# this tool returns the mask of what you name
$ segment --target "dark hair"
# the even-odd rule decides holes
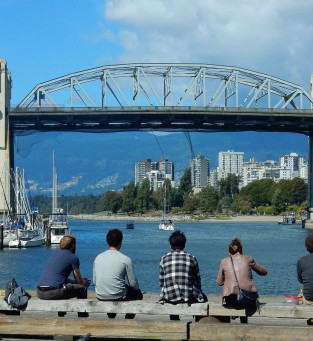
[[[242,245],[239,239],[237,238],[236,238],[232,240],[229,246],[229,253],[232,255],[236,254],[238,251],[241,255],[242,253]]]
[[[182,250],[185,248],[186,242],[186,238],[183,232],[182,232],[178,230],[174,232],[173,232],[169,238],[169,242],[173,250],[177,249]]]
[[[60,241],[60,249],[70,250],[74,244],[76,247],[76,237],[72,235],[66,235],[65,237],[64,235]]]
[[[106,240],[109,246],[118,247],[116,246],[120,245],[123,239],[123,232],[118,229],[111,229],[113,230],[109,230],[106,237]]]
[[[308,252],[313,253],[313,234],[311,234],[306,238],[305,242],[305,246]]]

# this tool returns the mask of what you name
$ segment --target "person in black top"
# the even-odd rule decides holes
[[[298,281],[303,284],[303,288],[300,291],[299,295],[300,299],[299,304],[306,304],[313,305],[313,234],[310,234],[305,241],[305,246],[309,254],[299,259],[297,263],[297,271]],[[308,325],[313,325],[313,318],[307,320]]]

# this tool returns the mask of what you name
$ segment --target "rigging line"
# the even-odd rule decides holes
[[[9,204],[7,200],[7,197],[6,197],[4,188],[3,183],[1,179],[1,176],[0,178],[0,182],[4,197],[4,198],[8,211],[10,217],[12,222],[13,222],[14,218],[14,217],[9,206]]]
[[[163,151],[158,139],[157,138],[156,134],[155,136],[153,129],[152,132],[154,136],[161,151],[163,158],[165,158]]]
[[[184,133],[188,141],[190,148],[192,159],[196,158],[195,157],[195,153],[194,152],[192,143],[191,138],[189,131],[185,132]]]

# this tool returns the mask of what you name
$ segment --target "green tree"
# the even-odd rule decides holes
[[[304,180],[302,178],[298,178],[298,177],[292,180],[291,190],[290,195],[290,199],[291,203],[299,206],[302,202],[306,200],[307,197],[308,187]]]
[[[239,195],[236,195],[230,207],[234,212],[239,213],[246,214],[250,212],[251,210],[251,205],[250,201],[246,199]]]
[[[106,191],[102,198],[102,209],[105,211],[110,211],[113,213],[115,213],[121,208],[122,204],[122,195],[114,191]]]
[[[142,183],[142,185],[138,188],[136,197],[135,202],[136,212],[143,213],[147,212],[150,209],[152,200],[152,192],[150,188],[150,182],[148,178],[145,178]]]
[[[136,192],[136,188],[133,180],[131,180],[127,186],[124,186],[122,193],[122,211],[125,212],[134,212],[135,210],[135,204]]]
[[[230,195],[227,195],[223,197],[219,200],[217,208],[218,211],[221,212],[224,210],[228,210],[231,206],[232,202],[232,199]]]
[[[276,189],[273,196],[272,200],[273,210],[275,215],[279,214],[284,211],[285,207],[285,201],[281,193],[281,191],[280,189]]]
[[[178,207],[182,207],[186,198],[190,196],[192,192],[191,173],[191,168],[189,167],[187,168],[186,168],[184,173],[180,181],[180,184],[179,184],[177,193],[178,197],[176,200],[177,200],[177,205]]]
[[[235,195],[239,193],[239,177],[234,174],[228,174],[226,178],[219,181],[220,196],[222,197],[229,196],[233,199]]]
[[[260,179],[262,180],[258,180],[254,181],[246,186],[242,188],[239,194],[242,197],[250,201],[252,207],[257,207],[261,205],[271,205],[273,196],[276,188],[275,182],[273,180],[269,179]]]
[[[217,206],[219,198],[219,194],[217,190],[213,187],[212,186],[208,186],[203,188],[199,194],[200,202],[200,207],[202,211],[207,212],[213,213],[217,208]]]
[[[195,196],[188,196],[184,201],[183,210],[187,213],[192,213],[198,209],[200,202],[199,196],[197,195],[193,195]]]

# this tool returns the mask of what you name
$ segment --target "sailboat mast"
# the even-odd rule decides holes
[[[164,191],[163,204],[163,220],[165,220],[166,208],[166,184],[164,180],[164,187],[163,185],[164,189],[163,187]]]
[[[54,149],[53,152],[53,180],[52,197],[52,213],[56,213],[57,209],[57,176],[55,164]]]

